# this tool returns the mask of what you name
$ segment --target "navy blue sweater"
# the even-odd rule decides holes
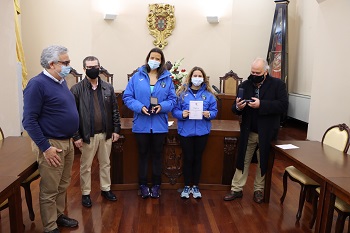
[[[50,146],[48,139],[70,139],[78,129],[79,125],[79,121],[78,114],[73,94],[70,91],[67,86],[66,82],[60,83],[56,82],[42,72],[38,75],[30,80],[24,91],[24,100],[23,125],[24,128],[32,139],[34,141],[41,151],[46,151]]]

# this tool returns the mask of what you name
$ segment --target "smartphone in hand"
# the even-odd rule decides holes
[[[243,88],[239,88],[238,91],[238,95],[236,96],[242,100],[244,96],[244,89]]]

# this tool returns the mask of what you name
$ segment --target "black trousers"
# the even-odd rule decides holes
[[[139,166],[139,185],[147,185],[148,181],[148,172],[149,158],[151,153],[152,161],[152,185],[161,185],[162,160],[162,156],[165,139],[166,133],[135,133],[136,141],[137,141],[139,158],[138,164]]]
[[[184,182],[185,186],[190,186],[192,181],[192,185],[198,186],[200,178],[201,172],[202,155],[206,146],[209,134],[201,136],[197,136],[187,137],[180,136],[180,140],[182,149],[183,159],[183,166]]]

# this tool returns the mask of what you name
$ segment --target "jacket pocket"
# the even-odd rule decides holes
[[[105,94],[103,98],[105,103],[110,103],[111,99],[111,95],[109,94]]]

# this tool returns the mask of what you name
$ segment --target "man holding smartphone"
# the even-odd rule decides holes
[[[225,201],[230,201],[243,196],[243,188],[247,180],[250,165],[254,152],[257,151],[258,164],[254,184],[254,193],[253,200],[259,204],[263,202],[263,193],[265,181],[265,174],[267,170],[268,160],[270,152],[270,143],[277,138],[278,131],[280,127],[280,116],[287,111],[288,105],[288,97],[285,83],[280,79],[271,77],[268,73],[269,67],[266,60],[260,58],[256,58],[251,65],[251,75],[239,87],[239,93],[232,107],[232,111],[236,114],[242,116],[240,136],[237,160],[236,169],[231,186],[231,191],[224,198]]]

